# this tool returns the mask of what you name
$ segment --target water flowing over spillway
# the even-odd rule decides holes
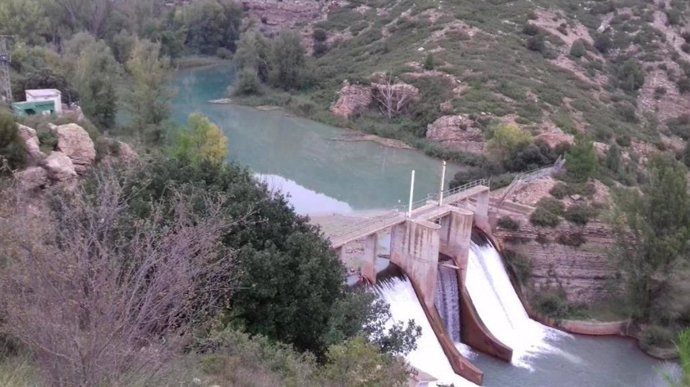
[[[488,244],[482,246],[472,243],[469,254],[466,282],[466,287],[482,321],[492,334],[503,343],[513,349],[513,364],[521,367],[530,368],[529,358],[541,353],[556,353],[568,357],[569,355],[549,344],[567,336],[566,334],[538,323],[530,319],[512,285],[498,251],[492,246]]]
[[[379,297],[389,304],[393,321],[406,323],[412,318],[422,329],[422,334],[417,341],[417,348],[406,356],[406,360],[414,367],[438,379],[438,383],[446,385],[452,383],[457,387],[462,386],[475,386],[477,385],[455,374],[444,353],[442,348],[429,323],[410,282],[407,278],[399,278],[395,277],[378,283],[375,290]]]
[[[459,298],[460,296],[458,284],[458,279],[456,269],[449,267],[439,266],[435,303],[438,311],[445,324],[447,332],[454,342],[459,342],[461,337],[461,326]]]

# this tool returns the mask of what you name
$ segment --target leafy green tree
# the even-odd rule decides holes
[[[271,64],[271,42],[267,40],[264,36],[256,32],[248,32],[243,34],[238,44],[237,50],[234,57],[234,62],[241,75],[245,71],[252,71],[258,77],[260,81],[264,83],[268,81]]]
[[[15,35],[21,40],[31,45],[42,44],[44,40],[43,36],[49,34],[49,21],[44,8],[39,0],[3,0],[0,4],[0,34],[7,35]]]
[[[580,182],[585,181],[594,176],[598,169],[598,159],[593,142],[589,137],[580,135],[576,137],[575,143],[566,155],[566,167],[568,172],[568,176],[574,180]]]
[[[166,57],[160,57],[160,51],[161,47],[159,43],[154,43],[147,40],[137,40],[126,64],[126,68],[131,76],[133,83],[124,101],[127,109],[132,116],[132,125],[144,135],[144,139],[152,143],[158,143],[162,140],[164,125],[169,117],[170,111],[169,105],[172,95],[167,86],[169,74],[170,60]]]
[[[226,0],[203,0],[193,2],[190,6],[183,8],[181,16],[186,32],[186,46],[195,52],[208,55],[215,54],[217,49],[221,47],[234,51],[236,47],[235,43],[240,34],[240,27],[242,19],[242,8],[232,1]]]
[[[488,143],[488,149],[492,156],[498,161],[504,163],[510,160],[513,155],[522,150],[532,143],[532,136],[526,131],[514,124],[498,124],[493,130],[492,136]]]
[[[111,50],[103,40],[96,41],[92,36],[86,33],[79,33],[65,44],[64,57],[70,68],[69,74],[72,83],[75,87],[80,97],[80,105],[84,113],[100,128],[110,128],[114,126],[117,107],[116,85],[121,75],[121,69],[114,57]]]
[[[330,347],[327,354],[328,361],[323,370],[323,375],[325,379],[330,381],[336,385],[358,387],[381,386],[407,386],[407,371],[404,363],[386,354],[383,354],[361,337],[357,337],[342,344]]]
[[[345,296],[334,303],[328,329],[325,336],[326,345],[336,345],[359,335],[367,337],[369,341],[383,352],[393,355],[405,355],[416,348],[416,340],[421,334],[421,328],[412,320],[405,323],[398,322],[391,325],[389,321],[392,316],[388,305],[383,300],[377,300],[373,293],[361,290],[349,291]]]
[[[605,161],[605,165],[607,169],[608,169],[615,174],[620,174],[623,170],[623,165],[621,148],[615,142],[610,146],[606,156]]]
[[[187,127],[182,129],[178,136],[173,152],[174,156],[179,159],[197,163],[204,161],[214,164],[219,164],[225,161],[228,153],[228,140],[218,126],[211,122],[208,118],[196,113],[189,115]]]
[[[435,61],[434,57],[432,53],[428,53],[425,59],[424,64],[424,69],[427,70],[433,70],[435,67]]]
[[[688,198],[686,168],[681,164],[668,156],[655,156],[650,160],[648,181],[641,187],[642,195],[634,190],[618,192],[615,196],[614,219],[617,241],[612,253],[622,272],[626,283],[626,292],[633,310],[633,317],[646,321],[654,320],[660,323],[668,324],[667,311],[662,300],[668,296],[672,283],[672,275],[678,268],[690,263],[690,247],[687,242],[690,237],[690,198]]]
[[[640,62],[633,58],[631,58],[622,63],[623,64],[618,67],[617,72],[618,86],[623,90],[627,92],[633,92],[639,89],[644,84],[645,78],[645,74]]]
[[[304,86],[305,78],[305,69],[306,63],[305,50],[302,45],[301,36],[295,32],[282,32],[278,38],[273,41],[271,52],[271,70],[269,78],[272,85],[286,90],[291,89],[298,89]]]

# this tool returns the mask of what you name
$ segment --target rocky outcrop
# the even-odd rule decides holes
[[[52,180],[59,182],[64,182],[69,181],[76,177],[77,173],[74,165],[72,161],[64,152],[54,151],[43,161],[43,168],[45,168],[48,177]]]
[[[350,85],[346,80],[343,86],[339,93],[339,98],[330,108],[331,112],[335,115],[342,118],[347,119],[362,113],[372,104],[372,90],[370,86],[354,85]]]
[[[38,166],[34,166],[26,169],[15,174],[15,178],[19,184],[22,188],[29,191],[39,189],[45,187],[48,183],[48,175],[46,170]]]
[[[72,123],[55,127],[52,130],[56,133],[58,140],[57,149],[64,154],[70,159],[74,166],[75,171],[79,174],[83,174],[94,165],[96,157],[96,152],[94,144],[89,135],[83,128],[78,125]]]
[[[442,116],[427,127],[426,137],[431,140],[442,144],[452,149],[475,153],[483,153],[485,142],[484,135],[481,129],[477,126],[476,122],[463,115],[452,115],[450,116]]]
[[[563,223],[554,229],[535,227],[525,218],[520,220],[521,224],[518,231],[509,231],[498,228],[494,230],[494,236],[501,240],[505,249],[510,249],[527,258],[530,264],[532,273],[530,286],[535,292],[544,289],[562,289],[570,303],[590,304],[606,298],[610,295],[612,284],[617,272],[607,254],[608,249],[614,242],[611,236],[612,232],[606,224],[593,222],[582,228]],[[559,236],[579,232],[586,242],[578,247],[564,245],[558,242]]]
[[[274,34],[284,30],[294,30],[300,27],[309,25],[324,18],[328,10],[336,8],[340,5],[341,1],[331,0],[326,1],[308,0],[292,0],[288,1],[276,0],[242,0],[242,4],[245,10],[250,16],[257,20],[261,30],[265,33]]]
[[[40,150],[40,144],[38,136],[36,131],[32,128],[19,124],[18,123],[18,128],[19,134],[23,141],[27,156],[27,162],[31,165],[35,165],[39,163],[46,157],[44,153]]]

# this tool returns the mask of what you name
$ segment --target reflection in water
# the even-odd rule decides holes
[[[286,195],[297,213],[303,215],[311,215],[321,213],[330,213],[345,214],[352,213],[352,208],[346,203],[306,188],[296,183],[295,181],[287,179],[277,175],[268,175],[256,174],[255,177],[266,184],[269,190],[274,191],[278,191]]]

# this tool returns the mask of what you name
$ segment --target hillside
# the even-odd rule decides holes
[[[624,147],[632,146],[634,156],[644,157],[655,148],[681,152],[690,133],[690,77],[690,33],[685,33],[690,10],[683,1],[652,2],[636,0],[570,2],[562,0],[513,1],[495,0],[479,2],[398,0],[394,1],[357,0],[344,3],[331,2],[321,8],[323,13],[302,21],[302,33],[311,48],[317,45],[313,86],[288,99],[274,96],[274,103],[289,104],[294,110],[321,120],[401,139],[443,154],[449,150],[484,155],[483,140],[490,136],[489,127],[498,122],[516,123],[552,146],[562,141],[571,142],[574,134],[587,133],[600,144],[595,144],[601,153],[614,141]],[[336,119],[324,113],[337,101],[344,81],[351,85],[368,85],[376,73],[392,73],[396,80],[415,86],[420,92],[419,102],[411,105],[399,116],[387,121],[369,101],[358,107],[356,95],[347,102],[354,87],[342,89],[351,115]],[[441,117],[458,115],[462,118],[440,120],[434,127],[428,126]],[[444,146],[428,145],[424,137]],[[262,18],[268,25],[272,18]]]

